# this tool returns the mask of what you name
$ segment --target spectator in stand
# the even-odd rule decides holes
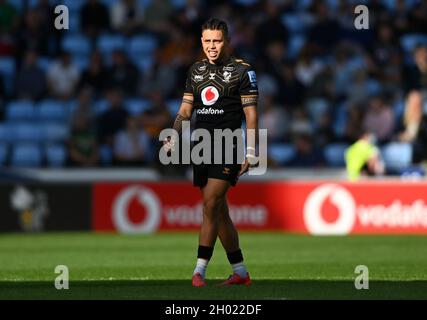
[[[115,134],[124,128],[126,124],[127,119],[129,115],[128,111],[123,107],[123,94],[121,90],[117,88],[113,88],[115,89],[110,89],[107,93],[107,97],[109,104],[109,109],[100,115],[97,120],[98,135],[98,140],[100,144],[104,144],[112,146]]]
[[[78,94],[76,107],[73,110],[73,118],[79,117],[81,116],[85,116],[88,118],[89,124],[92,128],[95,124],[94,122],[95,120],[95,115],[93,109],[93,103],[94,93],[91,87],[85,87],[81,88]]]
[[[360,136],[360,128],[362,128],[363,119],[364,117],[364,113],[362,105],[358,104],[353,104],[348,108],[347,113],[347,117],[344,130],[343,136],[344,142],[352,144],[358,140]]]
[[[380,145],[385,143],[389,141],[392,137],[395,121],[394,113],[392,108],[388,105],[384,96],[377,95],[370,99],[367,111],[364,118],[363,125],[364,130],[370,132],[375,135]]]
[[[49,67],[47,73],[47,82],[50,95],[55,98],[60,99],[67,100],[72,98],[75,94],[77,86],[79,82],[80,77],[80,73],[78,68],[72,61],[71,55],[67,52],[63,52],[60,57],[58,61],[52,63]]]
[[[101,53],[95,50],[91,55],[89,65],[87,69],[83,71],[79,86],[80,88],[85,87],[90,87],[94,92],[97,97],[103,94],[107,86],[108,76],[109,74],[106,67],[105,67]]]
[[[405,81],[404,82],[406,86],[405,88],[405,92],[415,91],[419,94],[423,96],[423,99],[427,98],[427,45],[418,45],[414,50],[413,55],[415,64],[408,67],[404,70]]]
[[[140,166],[148,164],[147,158],[150,153],[149,138],[147,134],[142,129],[138,123],[138,119],[134,117],[128,117],[126,121],[126,128],[120,131],[115,135],[113,148],[114,152],[114,163],[120,166]]]
[[[18,49],[17,56],[20,61],[23,57],[23,53],[24,55],[27,50],[35,50],[41,55],[45,56],[49,55],[49,35],[44,28],[42,18],[37,10],[33,9],[27,11],[22,22],[22,25],[19,29],[17,38],[18,40]]]
[[[81,7],[80,11],[80,15],[81,27],[86,35],[94,41],[100,33],[103,32],[108,31],[110,27],[110,20],[108,8],[104,4],[98,0],[87,0],[87,2]]]
[[[264,14],[265,12],[266,19],[261,22],[258,26],[256,30],[256,37],[258,40],[258,44],[261,48],[265,48],[270,42],[280,41],[286,46],[288,42],[289,34],[287,29],[281,20],[281,11],[276,1],[269,0],[265,1]]]
[[[151,1],[149,5],[146,8],[144,21],[144,25],[146,29],[151,32],[160,36],[164,34],[168,34],[170,30],[169,20],[171,16],[172,16],[174,12],[174,8],[170,1],[171,0],[157,0],[155,1]]]
[[[422,100],[422,96],[415,91],[414,91],[409,94],[405,107],[403,121],[403,130],[398,134],[397,141],[409,143],[412,145],[413,155],[412,161],[415,163],[420,163],[427,160],[427,115],[423,114]]]
[[[293,110],[293,112],[290,127],[290,133],[292,137],[305,136],[303,137],[311,136],[314,128],[312,123],[311,122],[307,113],[303,108],[299,107],[298,107]]]
[[[23,64],[18,72],[16,79],[15,89],[17,98],[22,99],[38,100],[43,98],[46,93],[46,77],[44,71],[37,65],[37,61],[38,57],[35,51],[30,50],[26,52],[25,57]]]
[[[303,134],[298,136],[294,139],[294,143],[296,151],[295,155],[289,163],[290,166],[297,167],[317,167],[325,165],[325,161],[322,150],[316,147],[313,142],[313,137],[308,135]]]
[[[165,128],[169,128],[173,126],[173,119],[168,109],[161,91],[155,91],[149,94],[151,105],[140,117],[140,122],[144,131],[146,132],[150,140],[150,150],[156,150],[163,145],[157,141],[161,131]]]
[[[4,32],[5,33],[11,33],[15,31],[18,27],[19,23],[19,14],[16,8],[7,0],[0,0],[0,33]]]
[[[114,30],[122,33],[128,36],[130,36],[134,34],[141,29],[144,17],[144,11],[137,0],[120,0],[112,5],[110,14],[111,18],[111,25]]]
[[[268,129],[268,138],[269,142],[284,142],[286,136],[288,132],[289,124],[289,119],[284,107],[279,106],[275,104],[272,96],[263,96],[260,102],[260,108],[259,129]]]
[[[379,150],[375,145],[375,136],[371,133],[367,131],[363,131],[359,136],[359,139],[346,150],[345,155],[346,168],[349,180],[352,181],[358,180],[361,175],[366,176],[372,176],[383,175],[385,171],[385,167]]]
[[[139,77],[140,77],[138,68],[129,60],[123,51],[119,50],[115,50],[112,54],[112,65],[108,72],[108,82],[107,84],[108,88],[114,87],[115,88],[119,88],[124,94],[132,96],[135,95]]]
[[[315,59],[313,50],[313,46],[307,45],[302,48],[297,60],[296,65],[296,69],[295,71],[296,77],[302,84],[306,86],[310,86],[314,80],[317,75],[321,72],[323,68],[323,64],[319,60]]]
[[[90,119],[85,114],[78,114],[73,120],[70,137],[68,143],[68,165],[75,167],[92,167],[97,165],[99,161],[99,150],[95,133],[89,124]]]

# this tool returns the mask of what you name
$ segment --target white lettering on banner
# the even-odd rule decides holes
[[[202,222],[202,204],[200,203],[193,207],[187,206],[167,207],[164,212],[164,216],[168,224],[179,226],[199,226]],[[230,216],[234,223],[241,226],[242,224],[256,226],[264,226],[267,222],[267,218],[268,212],[267,208],[261,205],[251,206],[247,205],[237,206],[229,205]]]
[[[149,189],[141,186],[129,186],[118,194],[112,206],[112,215],[113,223],[118,231],[124,233],[150,233],[156,231],[160,225],[161,215],[160,216],[161,208],[161,204],[156,194]],[[134,223],[129,218],[129,205],[133,199],[137,199],[141,205],[145,207],[147,217],[141,223]]]
[[[357,207],[357,216],[362,226],[367,226],[371,225],[377,227],[422,227],[427,228],[427,206],[423,200],[415,200],[412,204],[404,205],[400,200],[396,200],[389,206],[380,205],[362,206]]]
[[[412,228],[420,227],[427,228],[427,204],[421,199],[414,200],[411,204],[404,204],[399,200],[395,200],[389,205],[378,204],[372,205],[357,205],[353,195],[344,187],[334,184],[325,184],[317,187],[308,195],[304,204],[303,212],[305,225],[309,233],[317,235],[344,235],[350,233],[358,221],[362,227]],[[322,208],[324,204],[329,199],[338,210],[339,216],[335,222],[329,222],[325,221],[322,215]]]

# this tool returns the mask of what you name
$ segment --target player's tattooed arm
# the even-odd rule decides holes
[[[252,106],[257,106],[257,103],[258,99],[257,95],[242,95],[241,98],[241,102],[243,107]]]
[[[173,146],[177,140],[179,135],[182,133],[182,127],[183,121],[189,121],[191,118],[193,107],[193,95],[189,93],[185,93],[179,110],[174,122],[173,128],[177,134],[171,136],[164,141],[167,149],[173,149]]]

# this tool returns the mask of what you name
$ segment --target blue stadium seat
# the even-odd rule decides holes
[[[29,101],[25,101],[17,100],[9,103],[6,107],[6,120],[9,121],[26,121],[33,120],[35,115],[35,109],[33,103]]]
[[[13,81],[16,69],[15,68],[15,62],[13,58],[7,57],[0,57],[0,76],[3,78],[5,87],[7,93],[12,93],[13,87]]]
[[[0,166],[4,166],[6,164],[8,155],[8,145],[5,143],[0,142]]]
[[[43,137],[42,133],[42,129],[40,125],[36,124],[28,123],[18,123],[11,127],[11,133],[13,133],[12,140],[16,142],[24,142],[39,143],[41,142]]]
[[[179,109],[182,101],[181,99],[174,99],[166,101],[166,104],[170,113],[174,118],[178,112]]]
[[[26,144],[15,144],[12,149],[11,156],[11,165],[17,167],[37,167],[41,166],[43,158],[42,153],[38,144],[30,144],[24,143]]]
[[[69,34],[65,36],[64,37],[61,44],[63,50],[67,52],[68,52],[74,56],[78,55],[79,56],[89,56],[89,55],[91,51],[91,46],[90,42],[86,37],[81,34]]]
[[[124,37],[124,36],[117,34],[118,35],[112,34],[103,34],[98,38],[97,43],[97,47],[100,52],[105,55],[109,56],[115,50],[119,49],[123,49],[124,50],[126,46],[126,41]]]
[[[136,36],[130,39],[128,43],[127,50],[128,53],[131,58],[134,59],[138,58],[142,56],[150,55],[153,53],[157,46],[157,41],[155,37],[148,35],[144,35],[140,36]]]
[[[52,62],[52,60],[50,58],[41,56],[43,57],[41,57],[38,58],[37,63],[38,67],[42,69],[44,72],[48,72],[47,71]]]
[[[409,53],[411,53],[414,48],[419,44],[427,44],[427,36],[423,34],[417,34],[411,33],[413,34],[406,34],[400,37],[400,44],[403,50]]]
[[[13,140],[13,135],[11,129],[11,124],[1,123],[0,124],[0,142],[4,143],[9,142]]]
[[[381,150],[383,159],[384,159],[385,165],[387,169],[398,170],[409,167],[412,161],[412,146],[408,143],[393,142],[384,146]]]
[[[268,151],[268,155],[270,159],[271,159],[279,165],[285,165],[294,157],[296,152],[294,146],[290,144],[284,143],[274,143],[269,145]]]
[[[138,68],[143,73],[150,69],[153,65],[154,64],[154,60],[153,56],[141,56],[143,57],[133,58],[131,57],[133,62]]]
[[[102,166],[108,166],[112,164],[113,155],[113,151],[110,146],[103,144],[105,145],[101,145],[99,149],[100,151],[100,162]]]
[[[66,104],[62,102],[53,100],[44,100],[39,103],[36,108],[37,112],[37,116],[38,120],[45,121],[65,121],[68,116],[68,110]]]
[[[93,112],[97,115],[101,114],[108,110],[110,104],[109,104],[108,100],[102,99],[98,100],[93,104]]]
[[[61,3],[67,6],[70,12],[70,15],[74,14],[78,14],[78,13],[82,6],[86,1],[87,0],[62,0]]]
[[[288,47],[288,58],[292,58],[290,59],[296,58],[306,41],[305,37],[302,35],[292,35],[289,40]]]
[[[328,112],[329,108],[329,105],[328,100],[321,98],[315,98],[311,99],[308,99],[306,103],[305,107],[310,117],[311,121],[317,123],[320,118],[323,114]]]
[[[327,145],[324,149],[324,156],[326,161],[329,166],[337,167],[341,167],[345,166],[345,152],[349,145],[348,144],[338,143],[332,143],[334,144]]]
[[[65,146],[61,144],[56,144],[50,145],[51,144],[47,145],[45,150],[46,158],[47,165],[50,167],[62,167],[65,165],[66,161],[67,152]]]
[[[69,126],[66,126],[60,123],[46,123],[42,124],[42,133],[43,141],[48,143],[55,142],[64,142],[69,136],[70,131]]]
[[[150,105],[148,100],[142,99],[127,99],[124,103],[125,107],[130,114],[134,115],[138,115],[144,112]]]

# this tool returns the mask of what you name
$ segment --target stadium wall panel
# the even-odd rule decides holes
[[[323,181],[251,182],[241,183],[229,193],[230,214],[239,230],[274,230],[319,235],[372,234],[391,233],[427,233],[427,182],[407,182],[397,181],[376,181],[352,183]],[[114,231],[122,233],[149,233],[153,232],[198,230],[202,217],[202,205],[199,191],[187,182],[151,183],[100,183],[94,185],[93,196],[93,229],[97,231]]]
[[[88,184],[74,184],[70,185],[64,184],[28,183],[30,184],[8,184],[0,185],[0,232],[17,232],[21,231],[30,232],[53,231],[64,231],[91,230],[91,196],[92,186]]]

